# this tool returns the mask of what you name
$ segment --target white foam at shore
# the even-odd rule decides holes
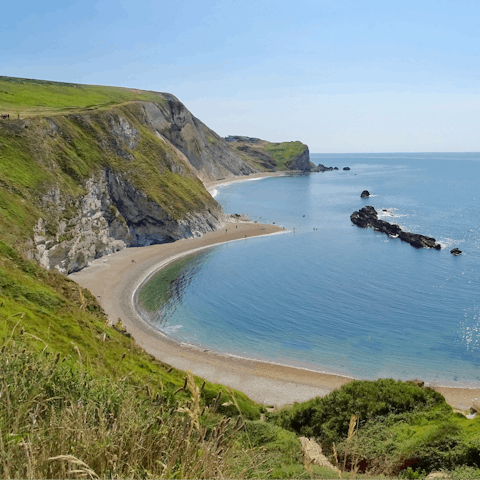
[[[208,191],[214,199],[218,194],[219,193],[218,188],[225,187],[230,185],[234,183],[238,183],[242,182],[253,181],[261,180],[265,178],[270,178],[268,177],[262,177],[258,178],[242,179],[240,180],[236,179],[229,182],[222,183],[218,185],[212,190],[208,190]]]

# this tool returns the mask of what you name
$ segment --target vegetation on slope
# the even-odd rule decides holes
[[[287,163],[293,160],[303,153],[306,147],[304,144],[299,141],[277,143],[273,143],[263,140],[245,137],[235,137],[235,141],[230,140],[228,143],[232,149],[246,161],[250,161],[259,169],[263,171],[282,170],[287,170]]]
[[[265,151],[271,155],[276,162],[278,170],[285,170],[286,166],[286,163],[294,159],[300,155],[305,149],[305,145],[299,141],[291,141],[293,142],[272,143],[268,143],[265,147]]]
[[[164,98],[160,93],[118,87],[87,85],[76,84],[39,80],[0,76],[0,112],[16,118],[19,113],[22,118],[38,115],[48,115],[63,114],[97,109],[134,101],[144,101],[165,102]]]
[[[403,476],[409,478],[421,478],[433,471],[443,470],[453,472],[479,472],[480,460],[480,419],[469,420],[462,414],[453,412],[440,393],[428,388],[423,388],[408,382],[395,381],[391,379],[381,379],[376,381],[353,381],[323,398],[316,398],[275,414],[270,414],[270,420],[283,427],[304,435],[313,436],[322,444],[326,452],[344,469],[363,472],[372,475]]]
[[[50,209],[43,206],[42,197],[52,188],[58,189],[69,206],[62,214],[67,220],[75,214],[76,200],[85,193],[84,182],[106,167],[126,177],[151,200],[156,202],[174,219],[184,218],[187,213],[215,207],[216,203],[187,165],[180,162],[173,148],[158,138],[140,122],[141,110],[137,103],[81,115],[60,115],[54,118],[54,128],[48,119],[39,117],[24,121],[0,121],[0,238],[11,243],[21,240],[26,243],[32,236],[34,226],[40,216],[46,220],[48,232],[55,236],[58,220]],[[118,155],[118,141],[108,133],[111,124],[119,121],[120,117],[125,119],[140,132],[140,138],[135,150],[122,146],[122,155]]]

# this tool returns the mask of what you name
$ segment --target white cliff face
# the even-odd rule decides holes
[[[40,218],[34,230],[35,256],[43,267],[49,269],[54,268],[63,273],[68,274],[88,266],[93,260],[131,246],[143,246],[196,236],[221,227],[226,218],[220,207],[216,210],[189,214],[184,220],[176,221],[163,212],[162,208],[153,201],[149,201],[144,193],[136,189],[129,183],[106,168],[85,183],[86,194],[75,200],[61,195],[58,189],[53,188],[41,199],[49,218]]]

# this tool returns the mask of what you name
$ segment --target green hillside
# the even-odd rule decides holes
[[[286,167],[286,163],[292,160],[301,154],[304,150],[305,146],[302,142],[298,141],[294,141],[290,142],[274,143],[269,143],[265,145],[264,149],[276,162],[278,170],[284,170]]]
[[[98,109],[134,101],[151,101],[160,102],[164,99],[159,93],[125,88],[75,84],[0,76],[0,113],[10,113],[14,118],[19,114],[23,117],[29,117],[39,115],[51,115]]]
[[[238,136],[227,137],[228,143],[233,151],[240,155],[243,159],[251,162],[258,168],[263,171],[270,171],[285,170],[289,168],[287,164],[302,154],[306,150],[306,145],[299,141],[275,143],[255,138]]]

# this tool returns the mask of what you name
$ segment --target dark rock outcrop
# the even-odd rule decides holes
[[[364,190],[361,194],[361,198],[367,198],[371,195],[370,194],[368,190]]]
[[[339,168],[338,167],[334,167],[333,171],[334,170],[339,170]]]
[[[347,171],[351,170],[350,167],[344,167],[343,170]]]
[[[373,206],[367,206],[355,212],[350,216],[351,222],[362,228],[366,228],[370,227],[377,231],[384,233],[392,237],[397,237],[417,248],[433,248],[437,250],[441,249],[440,244],[437,244],[435,239],[431,237],[427,237],[422,235],[409,232],[404,232],[398,225],[389,223],[378,219],[378,215]]]
[[[319,172],[333,171],[335,169],[332,167],[327,167],[322,164],[318,164],[318,166],[317,167]],[[337,169],[338,171],[338,168]]]
[[[457,248],[453,248],[450,252],[452,255],[457,256],[462,254],[462,251],[461,250]]]

